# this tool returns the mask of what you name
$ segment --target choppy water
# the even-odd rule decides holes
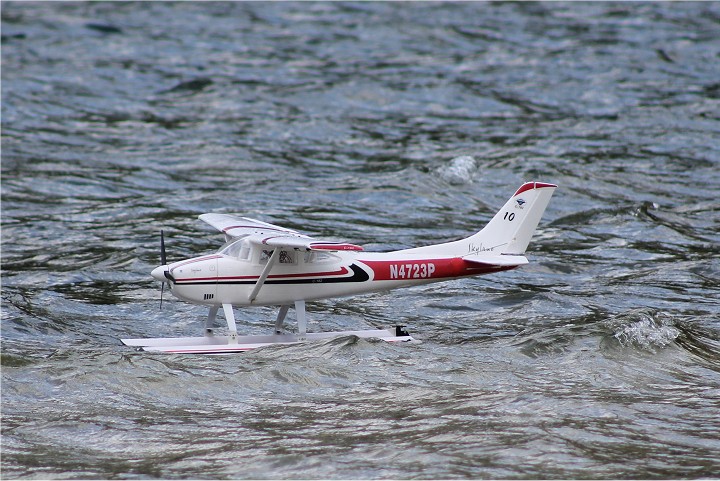
[[[720,3],[2,3],[2,478],[690,478],[719,476],[720,460]],[[137,353],[118,344],[121,337],[189,336],[200,333],[205,310],[169,299],[159,311],[159,287],[148,274],[158,263],[158,231],[165,228],[169,257],[177,259],[216,249],[222,239],[195,217],[209,211],[239,212],[306,232],[388,250],[456,239],[478,229],[525,179],[558,183],[559,187],[530,248],[531,265],[514,272],[309,305],[312,329],[345,330],[404,324],[423,344],[395,346],[348,337],[310,345],[270,348],[224,358]],[[237,310],[244,332],[260,334],[272,329],[273,309]]]

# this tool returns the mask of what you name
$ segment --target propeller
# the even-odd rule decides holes
[[[163,266],[167,265],[166,258],[166,253],[164,239],[164,233],[161,229],[161,238],[160,245],[161,253],[160,251],[161,257],[161,265]],[[161,282],[161,291],[160,306],[160,310],[162,310],[163,296],[164,292],[164,288],[165,282]]]
[[[162,309],[163,298],[164,290],[164,286],[166,282],[170,285],[171,282],[175,282],[174,278],[167,268],[167,260],[165,244],[164,237],[164,233],[162,229],[161,231],[160,248],[161,266],[155,269],[152,274],[155,278],[161,281],[161,291],[160,308]],[[162,274],[165,279],[159,278],[160,270],[162,270]]]

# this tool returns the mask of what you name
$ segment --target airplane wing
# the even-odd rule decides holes
[[[227,237],[232,238],[257,234],[269,234],[286,235],[302,237],[306,237],[296,231],[257,220],[245,217],[228,214],[207,213],[199,216],[198,218],[224,233]]]
[[[346,243],[342,243],[320,240],[305,236],[301,237],[297,236],[279,235],[275,236],[259,235],[253,235],[247,238],[252,243],[273,247],[311,251],[315,250],[330,251],[342,251],[346,250],[359,251],[363,250],[362,246]]]
[[[248,241],[255,244],[273,247],[311,251],[311,250],[340,251],[345,250],[360,251],[364,248],[353,244],[336,242],[313,238],[293,230],[245,217],[227,214],[218,214],[211,213],[199,215],[199,219],[209,224],[225,234],[227,240],[248,235]]]

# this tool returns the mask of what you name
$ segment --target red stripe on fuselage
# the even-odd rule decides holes
[[[344,276],[351,272],[345,267],[341,267],[340,269],[330,272],[315,272],[305,273],[283,274],[269,275],[267,279],[279,279],[302,278],[312,277],[325,278],[332,278]],[[259,279],[260,275],[252,275],[250,276],[228,276],[216,277],[194,278],[189,278],[177,279],[176,282],[180,284],[183,283],[216,281],[220,283],[224,282],[235,281],[250,280],[250,281]]]
[[[364,260],[360,261],[373,270],[374,274],[373,280],[379,281],[386,280],[412,280],[435,279],[452,278],[479,275],[513,269],[518,266],[481,266],[465,261],[461,258],[424,259],[381,261],[370,261]]]
[[[511,270],[519,266],[502,266],[480,265],[466,261],[459,257],[447,258],[378,261],[358,259],[358,263],[365,265],[373,272],[372,280],[378,281],[391,280],[398,281],[432,279],[445,279],[479,275]],[[335,271],[279,274],[268,275],[268,280],[307,278],[330,279],[347,276],[351,272],[344,266]],[[254,281],[260,278],[257,274],[248,276],[229,276],[194,278],[176,278],[176,284],[204,282],[213,282]]]

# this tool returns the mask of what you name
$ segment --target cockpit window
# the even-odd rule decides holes
[[[250,256],[250,247],[247,242],[245,242],[243,238],[230,243],[223,247],[220,251],[221,254],[241,260],[248,260]]]

